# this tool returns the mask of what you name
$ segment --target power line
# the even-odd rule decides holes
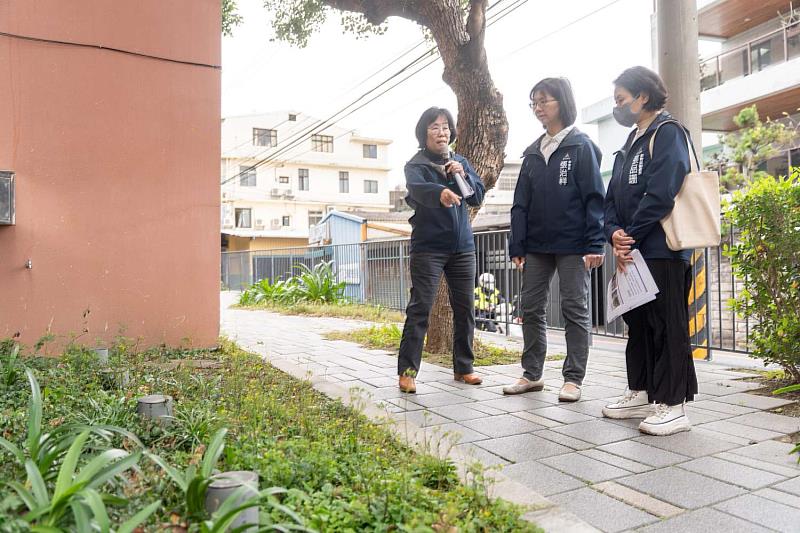
[[[569,22],[531,41],[503,56],[501,59],[505,59],[523,50],[572,26],[602,11],[611,6],[620,2],[622,0],[614,0],[576,19]]]

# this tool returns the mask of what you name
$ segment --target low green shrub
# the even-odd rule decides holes
[[[338,282],[336,274],[333,270],[332,263],[323,261],[311,268],[304,264],[295,265],[295,269],[298,273],[285,280],[276,280],[273,284],[267,279],[260,280],[244,291],[240,297],[239,305],[258,305],[264,303],[285,303],[292,304],[298,302],[325,303],[336,303],[344,301],[345,282]]]
[[[223,531],[241,509],[231,505],[209,516],[199,511],[200,492],[195,490],[190,512],[186,492],[175,477],[198,479],[187,474],[194,464],[195,474],[203,469],[205,480],[213,469],[257,471],[263,491],[243,505],[259,507],[261,530],[296,531],[537,531],[534,526],[520,519],[521,508],[488,498],[488,484],[481,479],[459,484],[452,462],[414,450],[354,410],[315,391],[309,382],[294,379],[225,340],[219,350],[176,350],[163,347],[140,352],[123,342],[112,347],[111,362],[130,373],[130,384],[121,389],[106,390],[90,362],[77,352],[65,359],[23,356],[24,366],[35,369],[42,389],[32,395],[23,378],[7,386],[0,382],[0,434],[19,454],[0,446],[0,480],[27,480],[29,470],[39,472],[51,502],[60,479],[74,484],[94,459],[110,450],[121,450],[119,460],[145,453],[161,458],[163,465],[145,459],[118,474],[116,482],[91,489],[100,492],[106,510],[101,510],[93,496],[75,498],[75,506],[89,508],[75,512],[72,504],[40,514],[64,530],[104,530],[105,515],[112,530],[129,521],[142,521],[143,531]],[[167,427],[132,416],[137,397],[155,392],[174,396],[176,420]],[[15,489],[0,490],[0,531],[28,531],[30,508]],[[33,487],[42,488],[35,473],[23,496],[39,509],[56,507],[39,506]],[[40,428],[40,451],[31,455],[28,443],[29,427]],[[41,461],[25,468],[29,458],[41,456],[43,448],[56,452],[53,461]],[[70,442],[57,445],[44,435],[61,435]],[[222,428],[227,428],[224,447],[216,444]],[[38,399],[33,410],[25,407],[33,395]],[[102,425],[118,424],[123,431],[112,431]],[[150,510],[159,501],[149,518],[138,513]],[[80,457],[74,469],[70,466],[76,453]]]
[[[50,433],[42,430],[43,402],[39,384],[32,371],[26,370],[31,392],[27,416],[28,428],[25,444],[21,447],[0,436],[0,446],[17,461],[17,470],[26,472],[25,484],[13,479],[2,483],[16,492],[17,504],[5,497],[3,504],[6,513],[14,513],[18,516],[13,520],[18,527],[29,526],[34,530],[53,531],[72,529],[79,531],[89,531],[95,528],[108,533],[111,524],[107,504],[124,505],[129,502],[117,491],[108,493],[109,487],[119,486],[114,482],[124,480],[124,474],[136,466],[142,454],[141,449],[132,453],[118,448],[98,448],[98,439],[90,440],[92,436],[108,437],[109,433],[116,432],[137,441],[136,437],[121,428],[64,426]],[[130,533],[159,508],[161,501],[155,501],[145,506],[142,510],[120,524],[116,533]],[[85,463],[79,470],[79,461]],[[100,452],[94,454],[89,447]],[[23,515],[22,508],[28,509]]]
[[[780,365],[794,382],[800,382],[800,173],[796,168],[792,176],[783,178],[764,177],[756,180],[748,188],[734,193],[732,200],[725,208],[725,219],[740,231],[739,240],[725,247],[725,253],[730,259],[736,277],[744,283],[744,289],[731,303],[732,308],[742,316],[754,319],[755,324],[750,331],[754,357],[763,359],[766,364],[775,363]]]

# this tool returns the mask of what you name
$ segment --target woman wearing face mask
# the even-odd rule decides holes
[[[622,399],[603,408],[604,416],[616,419],[645,417],[639,426],[641,432],[656,435],[667,435],[691,429],[683,403],[691,400],[697,391],[697,381],[689,343],[687,298],[691,283],[690,250],[673,251],[668,248],[660,220],[671,212],[675,198],[690,167],[687,131],[664,110],[668,92],[657,74],[643,67],[626,69],[614,82],[615,118],[623,127],[635,126],[621,150],[617,152],[605,202],[605,233],[613,248],[618,267],[622,271],[631,260],[630,253],[635,247],[641,253],[659,289],[656,299],[623,315],[629,331],[626,353],[628,389]],[[651,155],[650,142],[658,127]]]
[[[521,298],[524,346],[522,356],[523,376],[515,383],[503,388],[504,394],[519,394],[543,389],[544,383],[542,376],[547,347],[545,311],[549,297],[550,283],[556,271],[559,275],[560,301],[565,327],[567,354],[563,367],[564,382],[558,400],[572,402],[580,399],[582,382],[586,371],[591,323],[588,302],[591,269],[603,264],[603,205],[604,189],[599,169],[600,151],[588,137],[573,126],[577,114],[575,102],[569,82],[564,78],[546,78],[535,85],[530,93],[530,106],[546,131],[526,151],[516,187],[511,215],[510,256],[516,266],[523,269],[523,286]]]
[[[415,393],[416,389],[415,379],[420,367],[424,338],[427,331],[429,314],[443,273],[448,284],[454,329],[453,356],[454,380],[478,386],[483,380],[473,370],[474,355],[472,348],[475,322],[474,311],[474,290],[476,265],[474,241],[467,206],[481,206],[485,189],[480,178],[463,156],[449,152],[449,146],[456,138],[455,124],[449,110],[433,107],[425,111],[419,119],[415,131],[420,150],[405,166],[407,192],[406,201],[415,212],[409,221],[412,227],[409,261],[412,287],[399,352],[398,365],[399,387],[402,392]],[[466,191],[459,186],[459,179],[465,185]]]

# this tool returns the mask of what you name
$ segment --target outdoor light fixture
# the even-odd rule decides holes
[[[0,225],[15,225],[15,201],[14,172],[8,171],[0,171]]]

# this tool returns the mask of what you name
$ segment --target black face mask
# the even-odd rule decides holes
[[[625,127],[630,127],[637,123],[641,115],[641,109],[637,114],[631,110],[632,101],[620,106],[615,106],[612,111],[614,119],[621,125]],[[638,94],[633,100],[637,99],[639,96]]]

